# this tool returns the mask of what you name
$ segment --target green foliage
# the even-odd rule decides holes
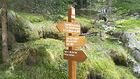
[[[95,50],[94,49],[91,53],[90,51],[88,57],[90,65],[89,67],[92,67],[89,69],[93,69],[93,75],[98,75],[98,74],[102,77],[100,78],[107,79],[120,79],[120,78],[117,72],[116,71],[114,62],[112,60],[109,55],[108,55],[104,52],[99,52]]]
[[[88,73],[92,74],[93,77],[96,78],[98,77],[104,79],[137,79],[132,73],[130,69],[128,68],[127,63],[128,56],[129,54],[127,53],[127,49],[124,48],[121,43],[119,44],[116,40],[108,39],[104,40],[106,41],[102,41],[98,38],[100,37],[95,36],[97,37],[90,37],[86,38],[91,42],[87,42],[92,45],[91,46],[87,53],[88,53],[87,56],[88,54],[88,58],[82,65],[82,67],[81,72],[84,71],[87,76]],[[110,50],[114,50],[118,52],[113,52],[111,54],[108,52],[112,52]],[[115,60],[117,59],[118,61],[116,62]],[[81,77],[78,79],[82,79]],[[122,66],[117,66],[120,65]],[[81,74],[82,74],[82,73],[78,73]],[[83,75],[82,77],[84,78]],[[126,67],[123,67],[124,66]]]
[[[66,14],[67,8],[69,4],[71,4],[72,1],[70,0],[65,1],[67,0],[46,0],[48,1],[44,0],[29,0],[31,1],[23,0],[19,1],[13,0],[14,1],[9,1],[9,5],[11,9],[21,12],[21,11],[24,12],[34,13],[38,13],[43,15],[45,19],[51,19],[55,21],[56,21],[62,17],[60,16]]]
[[[138,32],[137,37],[137,38],[140,42],[140,34]]]
[[[32,30],[34,30],[32,33],[32,38],[36,39],[34,38],[41,38],[39,37],[46,38],[50,38],[59,39],[63,39],[63,34],[59,33],[57,29],[56,28],[56,24],[53,22],[55,21],[49,20],[44,19],[44,17],[40,15],[36,14],[24,13],[20,13],[18,14],[24,17],[24,19],[30,20],[28,21],[32,22],[32,27],[31,25]]]
[[[139,28],[140,22],[140,20],[118,20],[120,21],[116,21],[117,26],[118,24],[117,28],[118,26],[117,30],[119,31],[123,31],[136,32],[140,30],[136,28]]]
[[[84,27],[91,28],[92,26],[92,18],[82,17],[78,16],[80,17],[76,17],[76,21],[82,24],[80,25],[82,26],[86,26]]]
[[[93,24],[92,26],[92,19],[91,18],[89,19],[86,17],[80,17],[80,16],[76,18],[76,22],[77,20],[81,25],[81,29],[82,33],[84,33],[88,32],[91,27],[92,29]]]
[[[0,70],[0,78],[7,79],[30,79],[28,78],[33,79],[47,79],[45,78],[52,79],[56,78],[59,79],[67,79],[67,71],[66,67],[67,65],[65,61],[64,63],[63,56],[63,52],[64,46],[62,42],[57,40],[51,39],[39,39],[41,40],[37,40],[31,41],[25,44],[29,47],[25,49],[25,50],[28,49],[33,49],[37,50],[37,62],[36,64],[31,66],[27,65],[26,64],[26,58],[22,58],[25,59],[23,63],[23,60],[21,64],[15,64],[11,65],[11,67],[8,68],[4,70],[5,71]],[[19,45],[14,49],[22,47],[22,46]],[[14,66],[14,70],[11,70],[12,66],[13,66]],[[19,51],[18,53],[20,54],[21,52]],[[24,51],[24,49],[20,49],[22,50]],[[19,49],[15,50],[17,51]]]
[[[118,10],[117,13],[122,14],[129,14],[129,12],[137,12],[137,10],[140,10],[140,4],[139,6],[140,2],[139,0],[125,0],[127,1],[123,0],[117,0],[113,2],[114,8],[115,6]],[[131,5],[131,6],[130,7],[130,5]]]
[[[117,66],[116,69],[118,73],[119,71],[120,78],[123,79],[137,79],[133,74],[129,68],[121,66]]]
[[[37,23],[41,22],[45,20],[43,16],[38,14],[29,13],[25,13],[21,12],[23,13],[17,13],[24,18],[25,18],[31,22],[32,23]]]
[[[19,36],[23,36],[28,39],[30,33],[28,28],[32,29],[31,35],[33,35],[31,37],[36,39],[31,39],[31,40],[18,46],[18,44],[15,44],[15,50],[11,50],[9,53],[13,55],[17,48],[17,47],[22,48],[20,49],[24,51],[20,51],[17,53],[25,53],[27,49],[32,49],[37,51],[37,63],[31,66],[27,65],[26,61],[28,61],[26,56],[24,61],[22,63],[14,65],[15,70],[10,70],[10,68],[5,70],[0,70],[0,78],[5,79],[47,79],[45,78],[52,79],[67,79],[68,74],[67,71],[68,71],[67,66],[67,61],[64,61],[63,56],[64,43],[57,39],[63,39],[63,34],[60,34],[56,28],[55,27],[55,21],[62,19],[66,16],[67,9],[69,4],[71,4],[71,0],[29,0],[31,1],[25,0],[9,0],[9,5],[11,9],[15,9],[19,12],[16,16],[17,18],[10,27],[14,28],[15,29],[11,31],[15,33],[13,34],[18,34]],[[77,76],[78,79],[86,79],[89,74],[91,74],[94,78],[111,79],[136,79],[131,72],[131,70],[127,67],[123,67],[126,62],[128,54],[126,49],[120,44],[122,43],[115,42],[119,40],[113,40],[109,39],[102,41],[100,37],[98,36],[91,36],[87,37],[87,49],[84,50],[89,58],[84,62],[80,63],[78,63]],[[113,0],[114,6],[113,4],[114,9],[116,6],[118,11],[117,13],[121,14],[135,10],[139,9],[138,5],[139,3],[134,4],[135,0],[132,1],[128,0],[127,1],[133,2],[132,6],[131,7],[129,3],[125,3],[126,0],[121,0],[117,0],[117,2]],[[118,27],[117,30],[122,31],[131,31],[133,32],[137,30],[133,29],[135,30],[129,30],[135,28],[139,28],[140,22],[140,20],[118,20],[120,21],[116,21],[116,24],[122,27]],[[82,16],[78,16],[76,19],[81,25],[84,30],[87,29],[88,32],[89,30],[92,32],[94,31],[97,32],[102,30],[91,29],[89,29],[94,25],[92,25],[92,17]],[[106,0],[88,0],[87,4],[91,4],[86,6],[87,9],[91,9],[96,11],[102,8],[107,6]],[[44,31],[45,33],[45,39],[41,38],[38,38],[41,36],[37,33],[40,31]],[[113,58],[119,59],[119,61],[122,63],[117,65]],[[110,49],[115,51],[115,52],[111,54],[116,55],[114,58],[110,54]],[[23,44],[28,45],[28,47],[24,49],[21,45],[25,45]],[[138,40],[140,36],[138,34]],[[49,39],[52,38],[54,39]],[[120,65],[122,66],[117,66]]]
[[[11,33],[15,36],[16,40],[16,41],[21,42],[25,42],[29,40],[31,35],[31,28],[29,28],[33,25],[27,20],[26,20],[20,16],[16,13],[12,11],[9,11],[8,14],[9,20],[10,20],[8,24],[10,24],[8,26],[9,28],[7,29],[11,32],[13,32]]]

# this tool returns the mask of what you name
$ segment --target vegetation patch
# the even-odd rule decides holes
[[[116,69],[120,76],[120,79],[137,79],[133,74],[129,68],[122,66],[116,66]]]
[[[118,20],[120,21],[116,21],[117,27],[118,27],[117,30],[120,31],[129,31],[133,29],[135,29],[135,30],[132,31],[135,32],[136,32],[136,28],[137,28],[139,32],[139,30],[140,20]]]

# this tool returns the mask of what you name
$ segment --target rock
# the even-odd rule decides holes
[[[140,64],[136,62],[140,62],[140,43],[136,37],[136,33],[131,33],[125,32],[121,33],[123,32],[112,32],[108,34],[115,36],[113,37],[119,38],[120,42],[121,40],[122,42],[123,43],[125,47],[127,47],[130,53],[134,58],[136,60],[133,60],[129,58],[128,59],[128,64],[131,64],[132,69],[135,75],[138,75],[136,76],[140,77]]]
[[[130,33],[126,32],[122,33],[123,32],[117,32],[119,33],[113,32],[115,33],[109,33],[112,35],[116,37],[116,38],[120,38],[119,39],[123,44],[123,45],[129,49],[129,51],[132,55],[132,57],[133,55],[135,59],[139,62],[140,62],[140,43],[136,38],[136,34],[134,33]]]
[[[134,33],[123,33],[123,36],[122,34],[121,39],[123,43],[125,46],[126,47],[129,49],[129,53],[130,51],[132,55],[139,63],[140,61],[140,43],[136,38],[136,34]]]
[[[108,22],[104,22],[100,21],[96,23],[94,27],[94,28],[98,28],[105,31],[115,30],[116,27],[114,23],[109,21]]]
[[[131,48],[132,49],[136,47],[137,49],[138,45],[137,46],[138,42],[138,39],[137,41],[135,33],[123,33],[122,37],[121,35],[121,39],[125,44],[125,46]]]
[[[132,50],[132,54],[136,61],[140,62],[140,50],[135,48],[136,49]]]
[[[128,62],[127,64],[128,60],[127,62],[127,56],[123,54],[123,53],[116,50],[111,49],[111,52],[109,54],[115,63],[115,64],[119,65],[128,66]]]
[[[136,19],[136,20],[140,18],[140,13],[136,12],[131,16],[135,17],[133,18]]]
[[[140,77],[140,65],[137,63],[136,62],[133,66],[133,70],[134,74],[138,77]]]
[[[9,31],[11,31],[14,35],[16,39],[17,42],[25,42],[29,40],[31,36],[32,30],[31,31],[32,24],[33,23],[31,23],[27,20],[26,20],[20,16],[16,13],[12,11],[9,11],[8,14],[8,21],[9,19],[8,23]]]

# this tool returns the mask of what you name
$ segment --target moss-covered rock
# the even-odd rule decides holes
[[[45,78],[52,79],[56,78],[59,79],[64,79],[62,78],[66,79],[67,77],[67,63],[64,61],[63,56],[63,52],[64,46],[62,42],[58,40],[52,39],[39,39],[41,40],[36,40],[28,42],[27,45],[30,45],[24,50],[28,49],[32,49],[29,53],[33,53],[31,52],[35,51],[37,56],[37,61],[34,65],[30,65],[30,66],[23,63],[23,64],[20,64],[16,63],[19,65],[16,65],[15,70],[16,70],[13,74],[17,76],[15,77],[20,77],[19,79],[25,78],[26,79],[30,78],[31,79],[47,79]],[[30,61],[29,57],[28,59],[24,59],[29,62],[30,62]],[[22,65],[24,64],[24,67],[22,69]],[[30,56],[29,54],[27,55]],[[23,50],[22,48],[21,50]],[[20,53],[19,51],[18,53]]]
[[[17,42],[25,42],[29,40],[31,36],[31,28],[32,24],[27,20],[26,20],[20,16],[16,13],[12,11],[9,10],[8,13],[8,31],[12,33],[14,35]],[[0,23],[1,25],[1,20]]]
[[[31,36],[31,32],[32,28],[31,30],[32,24],[27,20],[26,20],[20,16],[16,13],[12,11],[9,11],[8,15],[9,19],[9,26],[8,26],[10,31],[14,34],[17,42],[25,42],[29,40]]]

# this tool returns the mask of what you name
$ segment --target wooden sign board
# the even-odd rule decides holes
[[[84,46],[86,41],[85,38],[85,36],[66,36],[65,42],[65,46],[68,47],[77,47]]]
[[[74,50],[70,51],[68,50],[64,50],[64,59],[68,60],[72,60],[81,62],[85,61],[87,57],[85,53],[83,51],[79,50]]]
[[[80,26],[80,24],[75,22],[61,22],[60,24],[59,22],[57,26],[56,26],[59,31],[62,32],[76,34],[80,34],[80,29],[81,31]]]

